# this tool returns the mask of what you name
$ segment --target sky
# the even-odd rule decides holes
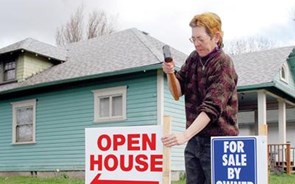
[[[218,14],[221,18],[223,24],[222,28],[224,32],[224,41],[227,42],[234,40],[244,39],[250,37],[260,37],[271,40],[277,43],[281,46],[286,46],[295,45],[295,0],[0,0],[0,48],[4,47],[29,37],[55,46],[55,36],[57,28],[66,23],[79,6],[84,6],[85,18],[86,20],[89,13],[95,10],[103,10],[115,21],[116,29],[119,31],[131,28],[136,28],[147,33],[151,36],[187,54],[193,50],[193,45],[188,41],[191,36],[191,29],[188,24],[194,15],[209,11]]]

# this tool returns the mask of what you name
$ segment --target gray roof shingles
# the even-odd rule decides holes
[[[0,92],[16,88],[32,86],[38,84],[47,83],[82,77],[123,70],[159,64],[163,61],[163,57],[161,48],[165,44],[136,29],[129,29],[101,37],[74,43],[67,45],[67,57],[66,62],[59,64],[29,78],[22,82],[9,84],[0,86]],[[174,56],[176,61],[184,62],[186,55],[172,48],[171,51]],[[177,63],[180,67],[180,63]]]
[[[279,71],[282,65],[286,62],[294,47],[290,46],[291,47],[285,47],[255,52],[232,56],[236,70],[239,76],[238,85],[239,86],[257,85],[259,84],[273,82],[275,76]]]
[[[0,54],[6,53],[18,50],[24,50],[38,54],[46,57],[51,58],[58,60],[63,61],[66,59],[66,50],[65,50],[62,48],[58,48],[54,46],[47,44],[31,38],[26,38],[26,39],[13,44],[6,47],[0,49]]]
[[[159,64],[163,61],[162,49],[163,43],[145,33],[133,28],[97,38],[92,39],[69,44],[66,48],[58,48],[29,38],[25,40],[0,49],[0,54],[20,49],[24,49],[50,57],[57,58],[61,60],[66,60],[66,62],[59,64],[48,69],[29,78],[22,82],[3,85],[0,86],[0,93],[7,90],[25,87],[33,87],[38,84],[43,84],[70,79],[78,79],[82,77],[125,70]],[[283,47],[269,50],[232,56],[239,78],[238,86],[254,85],[271,82],[292,51],[293,47]],[[171,51],[177,66],[180,67],[184,62],[187,56],[183,53],[171,47]]]

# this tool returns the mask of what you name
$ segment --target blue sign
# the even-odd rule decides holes
[[[211,139],[212,147],[211,146],[212,167],[212,184],[228,184],[234,183],[253,184],[257,184],[257,149],[256,151],[257,146],[256,137],[223,137],[221,138],[215,137]]]

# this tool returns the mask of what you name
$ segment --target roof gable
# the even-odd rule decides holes
[[[292,52],[293,48],[292,46],[288,47],[285,47],[268,50],[256,52],[249,53],[233,56],[232,57],[239,77],[238,86],[242,86],[255,85],[266,83],[270,83],[274,82],[276,76],[279,72],[282,66],[287,60],[289,56]]]
[[[65,49],[56,47],[39,41],[31,38],[27,38],[23,40],[5,47],[0,49],[0,55],[2,54],[20,50],[23,50],[38,54],[46,57],[51,58],[62,61],[65,61],[66,59],[66,51]]]

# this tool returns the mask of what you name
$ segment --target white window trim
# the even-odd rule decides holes
[[[127,90],[127,86],[122,86],[118,87],[107,88],[103,89],[95,90],[92,91],[94,95],[94,123],[108,122],[113,121],[119,121],[126,120],[126,102]],[[97,99],[101,97],[111,96],[115,96],[113,95],[122,95],[122,116],[110,117],[102,117],[104,118],[99,117],[98,113],[96,112],[99,112],[99,106],[98,101]]]
[[[29,100],[17,102],[11,103],[12,105],[12,124],[12,144],[32,144],[36,143],[35,134],[36,136],[35,126],[36,128],[36,99],[32,99],[34,100]],[[33,106],[33,137],[32,135],[33,140],[29,142],[16,142],[16,108],[20,107],[24,107],[25,106]]]
[[[288,84],[289,80],[289,71],[288,64],[284,63],[281,68],[280,71],[280,79],[284,82]],[[282,77],[282,70],[284,70],[285,74],[285,78]]]

